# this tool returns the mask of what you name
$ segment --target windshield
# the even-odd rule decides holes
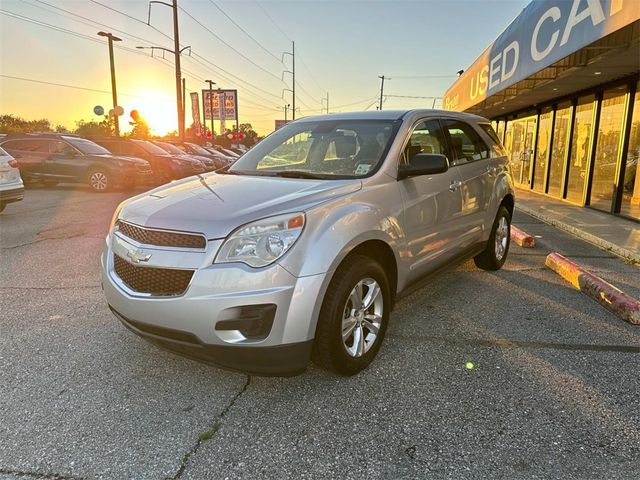
[[[259,175],[283,175],[283,172],[296,172],[319,178],[358,178],[366,176],[377,168],[389,146],[394,129],[394,120],[323,120],[289,124],[274,133],[258,144],[237,161],[229,170],[233,173]]]
[[[155,142],[155,146],[156,145],[170,153],[174,155],[186,155],[184,154],[186,153],[177,147],[167,142]]]
[[[84,139],[73,137],[66,137],[65,135],[64,139],[86,155],[112,155],[109,151],[103,147],[91,141]]]
[[[168,152],[148,141],[140,140],[131,140],[142,148],[148,153],[155,155],[168,155]]]
[[[185,143],[185,145],[188,145],[195,152],[199,155],[209,155],[208,151],[202,147],[196,144],[190,143]]]

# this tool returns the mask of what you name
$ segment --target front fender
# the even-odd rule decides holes
[[[353,202],[352,198],[347,197],[316,207],[307,213],[307,223],[300,239],[280,264],[296,277],[316,275],[334,271],[350,251],[359,245],[370,240],[380,240],[390,246],[397,262],[399,265],[401,245],[406,241],[399,220],[393,215],[372,204]]]

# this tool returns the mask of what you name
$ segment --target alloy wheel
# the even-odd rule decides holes
[[[503,215],[499,220],[496,230],[495,235],[495,256],[498,261],[502,260],[503,256],[504,256],[506,251],[509,238],[509,224],[506,218]]]
[[[343,311],[342,328],[342,340],[347,353],[352,357],[360,357],[370,350],[376,341],[382,324],[383,311],[384,305],[382,292],[378,283],[373,278],[366,278],[359,281],[354,287],[348,297]]]
[[[108,179],[106,175],[102,172],[98,171],[99,172],[93,172],[90,177],[90,181],[91,187],[95,190],[105,190],[108,185]]]

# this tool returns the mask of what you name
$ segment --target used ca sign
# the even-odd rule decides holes
[[[640,18],[640,9],[636,0],[534,0],[509,26],[445,94],[445,108],[463,110],[491,95],[535,73],[587,45]]]

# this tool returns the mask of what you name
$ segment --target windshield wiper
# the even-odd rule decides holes
[[[273,176],[288,178],[314,179],[326,179],[327,177],[326,175],[322,175],[308,172],[304,171],[292,170],[286,170],[282,171],[270,172]]]

